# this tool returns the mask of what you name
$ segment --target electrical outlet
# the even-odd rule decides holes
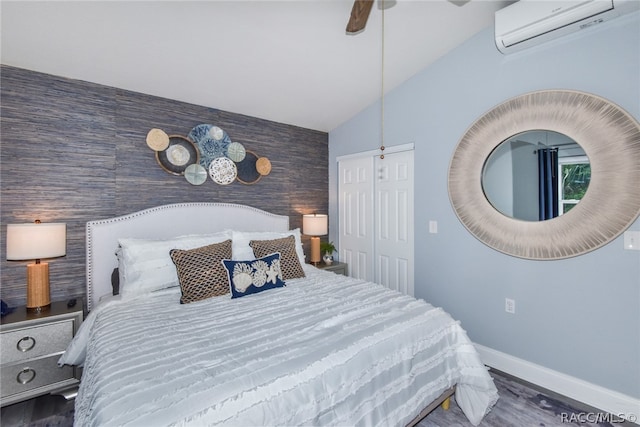
[[[515,314],[515,300],[510,298],[505,298],[505,311],[508,313]]]

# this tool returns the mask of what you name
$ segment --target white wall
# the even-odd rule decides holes
[[[530,91],[546,89],[572,89],[592,93],[613,101],[636,118],[640,118],[640,13],[636,13],[507,57],[500,54],[493,44],[493,28],[488,28],[390,93],[385,98],[385,145],[415,142],[415,224],[416,296],[443,307],[461,322],[473,341],[481,345],[634,398],[640,398],[640,252],[623,250],[622,237],[595,251],[581,256],[559,261],[530,261],[508,256],[491,249],[474,238],[457,219],[448,198],[447,179],[449,160],[458,141],[471,123],[488,110],[507,99]],[[371,106],[330,133],[330,215],[337,219],[337,156],[377,148],[379,144],[379,104]],[[504,310],[505,296],[516,300],[516,314],[507,314]],[[428,220],[438,220],[438,234],[428,234]],[[337,221],[332,221],[330,240],[337,241]],[[636,221],[630,229],[640,230],[640,221]]]

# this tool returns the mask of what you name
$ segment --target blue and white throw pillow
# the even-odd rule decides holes
[[[231,294],[231,298],[236,298],[264,291],[270,289],[284,287],[286,283],[283,281],[280,260],[280,253],[274,253],[255,260],[239,261],[224,259],[222,261],[228,276]]]

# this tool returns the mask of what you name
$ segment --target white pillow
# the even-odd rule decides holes
[[[250,240],[269,240],[287,237],[293,235],[295,240],[296,252],[300,261],[301,265],[305,265],[305,257],[301,240],[300,228],[298,228],[285,232],[248,232],[232,231],[232,259],[236,261],[242,261],[255,259],[253,250],[249,245]]]
[[[175,286],[179,286],[176,268],[170,257],[170,249],[192,249],[223,241],[231,238],[231,230],[212,234],[181,236],[169,239],[157,240],[123,238],[118,240],[120,247],[118,251],[119,265],[119,272],[121,273],[120,290],[123,299],[131,298],[138,295],[148,293],[156,290]]]

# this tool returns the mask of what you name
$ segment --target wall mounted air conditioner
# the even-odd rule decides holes
[[[560,1],[538,0],[521,0],[495,12],[495,40],[498,50],[505,54],[513,52],[542,43],[566,34],[593,26],[624,14],[640,10],[640,0],[576,0]]]

